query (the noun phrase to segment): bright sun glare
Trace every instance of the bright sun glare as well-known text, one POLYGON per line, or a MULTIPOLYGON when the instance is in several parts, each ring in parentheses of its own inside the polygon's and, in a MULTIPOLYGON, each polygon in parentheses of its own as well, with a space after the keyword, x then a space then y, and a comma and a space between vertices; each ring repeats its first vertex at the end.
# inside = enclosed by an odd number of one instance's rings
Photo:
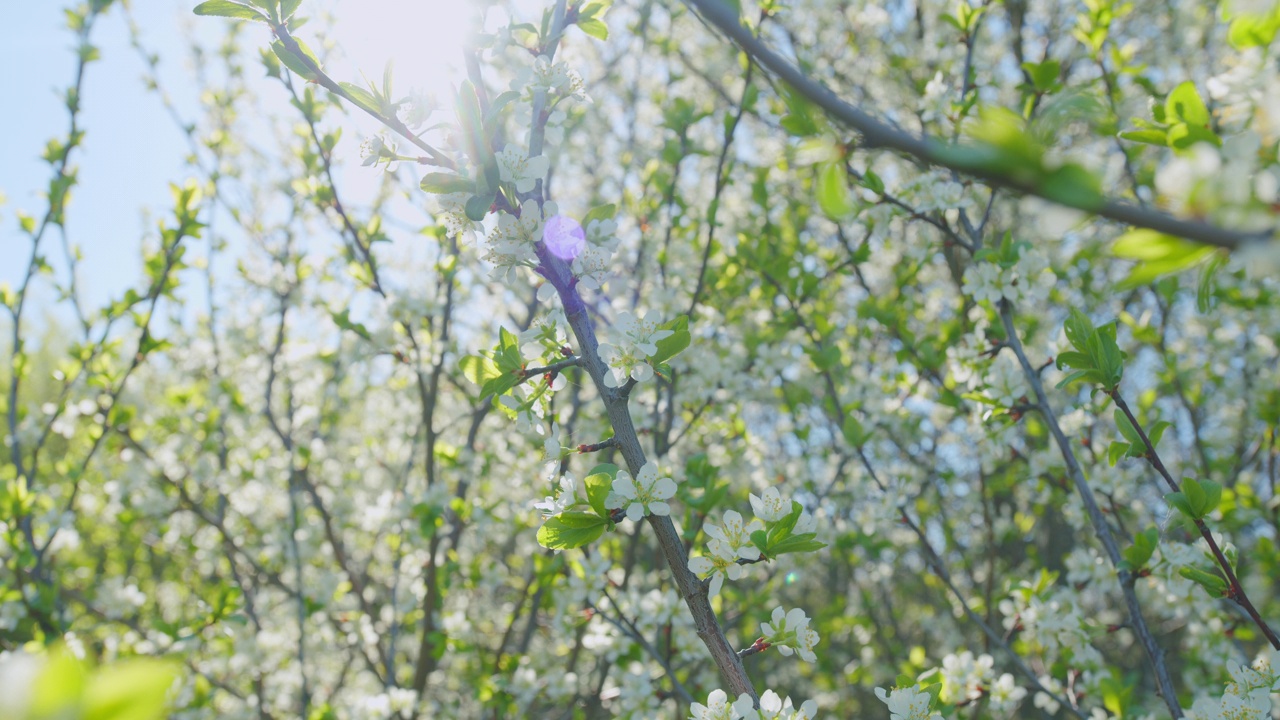
POLYGON ((425 92, 447 106, 453 88, 463 77, 463 49, 474 28, 473 20, 480 4, 459 0, 337 0, 333 8, 339 21, 334 30, 335 38, 347 59, 371 80, 380 83, 385 63, 393 62, 397 95, 411 91, 425 92))

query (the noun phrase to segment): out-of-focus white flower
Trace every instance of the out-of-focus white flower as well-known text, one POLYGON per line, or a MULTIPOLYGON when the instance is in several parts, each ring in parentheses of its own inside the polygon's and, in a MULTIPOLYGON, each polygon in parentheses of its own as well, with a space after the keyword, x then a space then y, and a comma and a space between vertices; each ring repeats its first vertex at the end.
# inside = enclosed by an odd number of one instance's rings
POLYGON ((544 177, 549 169, 549 159, 545 156, 538 156, 530 158, 525 150, 514 145, 508 145, 495 155, 501 180, 515 185, 517 191, 523 193, 533 190, 537 182, 544 177))

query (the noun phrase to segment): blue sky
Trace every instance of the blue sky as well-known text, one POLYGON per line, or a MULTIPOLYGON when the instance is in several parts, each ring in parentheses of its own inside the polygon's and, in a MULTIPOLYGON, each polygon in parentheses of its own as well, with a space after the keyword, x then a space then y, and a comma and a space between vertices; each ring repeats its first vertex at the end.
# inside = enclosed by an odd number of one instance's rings
MULTIPOLYGON (((88 67, 82 99, 81 125, 88 133, 73 160, 80 173, 68 212, 68 236, 84 253, 80 277, 82 296, 90 307, 99 306, 139 282, 141 241, 169 211, 169 185, 191 175, 184 165, 187 143, 157 97, 141 82, 146 67, 130 44, 127 19, 118 5, 99 21, 93 36, 102 58, 88 67)), ((65 28, 64 4, 55 2, 10 3, 0 32, 0 95, 9 109, 0 125, 0 191, 6 199, 0 207, 0 283, 20 284, 30 256, 30 240, 17 229, 16 211, 41 216, 50 169, 39 157, 48 139, 66 134, 67 116, 60 94, 72 82, 74 69, 73 34, 65 28)), ((459 49, 471 4, 448 0, 306 0, 303 15, 331 9, 340 20, 333 34, 343 54, 328 67, 337 77, 359 82, 360 72, 378 79, 387 60, 395 61, 397 91, 418 88, 444 96, 458 77, 459 49)), ((197 0, 131 0, 131 10, 149 50, 161 56, 160 74, 166 89, 193 119, 196 106, 186 47, 192 33, 209 41, 221 36, 226 20, 196 17, 190 12, 197 0)), ((355 198, 370 195, 378 179, 375 172, 358 166, 359 139, 377 129, 356 114, 336 153, 346 163, 355 198)), ((265 80, 256 89, 270 107, 287 108, 282 91, 265 80)), ((58 236, 47 233, 42 249, 57 270, 63 269, 58 236)), ((53 295, 45 290, 32 297, 37 306, 50 304, 53 295)), ((264 46, 268 39, 265 28, 255 28, 244 40, 248 45, 259 32, 264 46)))

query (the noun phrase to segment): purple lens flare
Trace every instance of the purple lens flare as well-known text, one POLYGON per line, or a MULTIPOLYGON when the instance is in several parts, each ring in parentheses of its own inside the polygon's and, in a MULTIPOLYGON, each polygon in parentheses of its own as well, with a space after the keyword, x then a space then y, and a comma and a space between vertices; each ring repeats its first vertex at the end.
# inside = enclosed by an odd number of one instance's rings
POLYGON ((543 233, 543 240, 547 248, 558 257, 568 262, 572 262, 585 248, 585 233, 582 227, 575 219, 562 215, 554 215, 545 221, 543 233))

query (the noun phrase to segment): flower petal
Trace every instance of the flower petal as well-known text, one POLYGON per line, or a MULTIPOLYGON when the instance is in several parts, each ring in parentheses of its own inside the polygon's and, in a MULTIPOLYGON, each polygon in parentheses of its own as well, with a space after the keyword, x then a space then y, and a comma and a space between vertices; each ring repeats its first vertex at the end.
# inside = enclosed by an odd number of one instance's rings
POLYGON ((675 494, 677 487, 674 481, 668 477, 659 478, 651 491, 651 495, 655 498, 660 499, 666 499, 671 497, 675 494))

